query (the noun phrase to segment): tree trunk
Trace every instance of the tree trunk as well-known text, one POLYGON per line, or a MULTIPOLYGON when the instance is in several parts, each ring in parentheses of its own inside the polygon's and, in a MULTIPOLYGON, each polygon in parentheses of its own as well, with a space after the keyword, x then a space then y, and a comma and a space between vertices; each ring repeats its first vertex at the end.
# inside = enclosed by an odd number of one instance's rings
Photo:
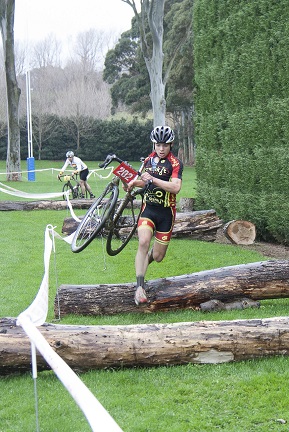
POLYGON ((195 161, 195 151, 193 138, 194 136, 193 113, 193 108, 184 108, 180 111, 174 111, 174 118, 175 128, 177 128, 177 134, 179 138, 179 150, 178 157, 182 160, 185 165, 194 165, 195 161))
POLYGON ((163 80, 163 28, 164 8, 165 0, 152 0, 144 2, 141 2, 141 9, 140 13, 138 12, 134 1, 128 0, 121 0, 131 6, 134 12, 138 24, 140 35, 140 43, 141 49, 150 79, 150 96, 152 104, 154 126, 165 125, 166 121, 166 109, 165 90, 167 78, 163 80), (148 23, 151 37, 147 37, 146 21, 148 23), (148 43, 150 38, 152 42, 148 43))
MULTIPOLYGON (((149 74, 151 87, 150 96, 152 103, 154 122, 154 126, 162 125, 166 125, 166 109, 165 88, 166 84, 163 79, 163 29, 164 7, 165 0, 151 0, 151 2, 144 2, 142 7, 145 9, 152 37, 153 44, 151 56, 148 56, 148 49, 143 49, 144 58, 147 68, 149 74)), ((145 33, 145 27, 142 32, 145 33)))
POLYGON ((18 87, 15 68, 14 41, 14 22, 15 0, 7 0, 1 2, 0 9, 0 23, 3 45, 5 61, 6 86, 7 98, 7 113, 8 133, 7 156, 6 164, 7 174, 7 180, 21 180, 20 139, 19 116, 18 114, 19 108, 20 88, 18 87))
POLYGON ((135 283, 117 284, 87 285, 61 285, 56 296, 54 308, 56 316, 64 316, 68 314, 91 315, 126 313, 169 311, 177 309, 199 309, 202 304, 213 299, 223 302, 231 302, 244 299, 259 300, 274 298, 284 298, 289 297, 289 261, 267 261, 227 267, 179 276, 147 281, 146 286, 149 303, 140 307, 135 307, 134 300, 135 283))
MULTIPOLYGON (((100 326, 82 326, 45 324, 38 328, 50 345, 72 369, 79 372, 112 367, 116 368, 142 366, 181 365, 190 363, 201 364, 214 364, 252 359, 264 358, 278 355, 287 356, 289 352, 289 319, 285 317, 275 318, 227 321, 205 321, 189 323, 100 326)), ((5 318, 0 320, 0 374, 4 375, 14 372, 25 372, 31 370, 31 348, 29 340, 20 326, 16 328, 14 320, 5 318)), ((50 368, 39 354, 37 359, 38 371, 50 368)))

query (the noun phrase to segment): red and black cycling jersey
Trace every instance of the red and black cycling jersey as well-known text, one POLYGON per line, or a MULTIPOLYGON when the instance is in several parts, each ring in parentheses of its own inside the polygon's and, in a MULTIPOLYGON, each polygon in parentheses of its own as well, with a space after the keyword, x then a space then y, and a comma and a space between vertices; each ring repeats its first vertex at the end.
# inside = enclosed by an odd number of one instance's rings
MULTIPOLYGON (((174 178, 182 179, 183 163, 176 157, 170 152, 166 158, 160 158, 156 164, 155 162, 155 158, 159 159, 155 151, 144 160, 145 171, 152 175, 154 177, 165 181, 169 181, 174 178)), ((148 190, 145 195, 145 202, 150 205, 160 206, 165 207, 176 207, 176 194, 170 193, 172 192, 167 192, 161 188, 151 184, 148 190)))

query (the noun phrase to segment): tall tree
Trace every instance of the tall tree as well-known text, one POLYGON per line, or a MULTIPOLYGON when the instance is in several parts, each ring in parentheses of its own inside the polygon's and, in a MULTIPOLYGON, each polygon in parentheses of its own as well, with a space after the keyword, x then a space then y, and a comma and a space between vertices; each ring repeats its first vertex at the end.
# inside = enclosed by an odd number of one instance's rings
POLYGON ((141 8, 139 14, 134 0, 121 0, 132 7, 139 30, 139 41, 142 53, 149 76, 150 82, 150 96, 152 105, 154 121, 154 125, 165 124, 166 120, 166 99, 165 94, 167 85, 174 62, 179 52, 190 33, 191 24, 191 20, 187 21, 186 30, 175 42, 173 51, 168 55, 165 64, 164 46, 163 42, 164 36, 164 17, 166 13, 165 8, 166 4, 168 9, 176 3, 181 3, 182 0, 177 1, 163 0, 140 0, 140 4, 141 8))
POLYGON ((93 128, 94 118, 104 119, 110 115, 110 109, 111 105, 108 85, 103 82, 101 73, 95 72, 86 73, 83 69, 83 65, 79 63, 71 64, 69 68, 65 68, 66 80, 61 89, 56 92, 57 96, 56 109, 57 114, 64 119, 64 125, 72 139, 73 147, 80 151, 82 144, 81 140, 91 136, 93 128))
MULTIPOLYGON (((168 76, 167 73, 163 76, 163 25, 165 0, 140 0, 141 9, 140 13, 138 13, 135 0, 121 0, 131 6, 138 24, 139 30, 141 48, 148 72, 150 80, 151 89, 150 94, 152 105, 154 121, 154 125, 163 125, 167 122, 165 121, 166 111, 165 88, 168 76), (147 31, 147 25, 149 26, 150 32, 150 38, 148 38, 147 31)), ((169 69, 167 71, 169 74, 169 69)))
POLYGON ((21 163, 20 154, 20 133, 18 113, 19 107, 20 90, 17 83, 15 67, 14 42, 14 24, 15 0, 0 0, 0 23, 5 63, 6 88, 7 96, 7 111, 8 133, 7 156, 6 164, 7 180, 21 180, 20 168, 21 163))
POLYGON ((76 42, 74 48, 74 52, 77 56, 81 64, 85 75, 89 73, 97 70, 101 64, 102 58, 102 48, 107 38, 107 34, 103 31, 99 31, 95 29, 91 29, 87 31, 82 32, 77 35, 76 42))
POLYGON ((123 109, 123 104, 130 107, 131 111, 141 113, 145 116, 147 112, 151 110, 152 106, 149 95, 150 91, 150 82, 146 66, 139 45, 139 32, 134 18, 131 29, 122 33, 120 38, 114 48, 108 51, 105 60, 105 68, 103 74, 103 79, 110 84, 112 84, 111 90, 112 102, 114 112, 120 105, 123 109))
POLYGON ((61 46, 60 42, 57 40, 53 34, 49 34, 46 38, 40 41, 35 44, 32 50, 31 61, 31 65, 35 68, 45 68, 50 66, 56 67, 60 67, 61 46))

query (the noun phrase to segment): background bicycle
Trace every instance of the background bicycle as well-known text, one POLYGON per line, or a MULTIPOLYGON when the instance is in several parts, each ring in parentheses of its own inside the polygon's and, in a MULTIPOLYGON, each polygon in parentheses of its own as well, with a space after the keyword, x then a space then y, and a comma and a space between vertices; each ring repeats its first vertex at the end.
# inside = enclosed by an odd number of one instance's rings
MULTIPOLYGON (((70 174, 72 175, 67 175, 63 174, 58 176, 58 178, 62 183, 62 177, 64 182, 65 182, 63 186, 62 191, 63 192, 71 191, 71 197, 74 199, 81 198, 82 196, 82 191, 80 185, 80 184, 77 179, 77 173, 76 175, 70 174)), ((67 195, 63 195, 63 199, 65 200, 67 195)), ((85 196, 87 199, 87 192, 86 190, 85 196)))
POLYGON ((112 171, 115 175, 106 187, 102 193, 95 201, 89 209, 76 230, 71 246, 72 252, 79 252, 86 248, 97 235, 101 235, 106 238, 106 250, 109 255, 116 255, 124 248, 135 233, 143 201, 143 197, 147 187, 126 192, 124 199, 118 200, 120 182, 127 183, 137 176, 139 176, 143 169, 143 161, 138 171, 136 171, 128 164, 114 154, 107 156, 106 160, 98 166, 105 169, 112 161, 118 161, 120 164, 112 171))

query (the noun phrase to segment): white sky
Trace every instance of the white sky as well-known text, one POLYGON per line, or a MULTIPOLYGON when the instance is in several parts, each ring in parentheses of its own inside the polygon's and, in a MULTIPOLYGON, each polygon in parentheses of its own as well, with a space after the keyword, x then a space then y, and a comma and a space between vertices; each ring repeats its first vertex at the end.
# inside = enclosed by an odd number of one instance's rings
POLYGON ((15 7, 14 37, 16 42, 20 41, 24 43, 35 42, 43 40, 50 34, 54 34, 56 39, 60 40, 64 44, 69 44, 75 37, 79 33, 93 28, 99 30, 104 30, 115 33, 117 35, 126 30, 130 29, 133 12, 132 8, 121 0, 16 0, 15 7))

